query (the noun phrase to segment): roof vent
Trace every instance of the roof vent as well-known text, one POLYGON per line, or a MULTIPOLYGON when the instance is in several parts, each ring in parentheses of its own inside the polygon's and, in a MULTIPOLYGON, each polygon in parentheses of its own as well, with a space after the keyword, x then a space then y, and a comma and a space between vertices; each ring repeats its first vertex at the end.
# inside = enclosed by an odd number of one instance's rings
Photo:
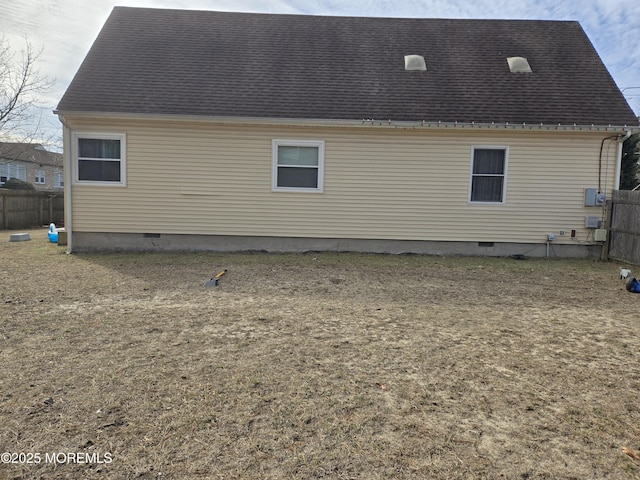
POLYGON ((426 71, 426 63, 424 57, 420 55, 404 55, 405 66, 405 70, 410 71, 426 71))
POLYGON ((532 71, 527 59, 523 57, 508 57, 507 60, 511 73, 531 73, 532 71))

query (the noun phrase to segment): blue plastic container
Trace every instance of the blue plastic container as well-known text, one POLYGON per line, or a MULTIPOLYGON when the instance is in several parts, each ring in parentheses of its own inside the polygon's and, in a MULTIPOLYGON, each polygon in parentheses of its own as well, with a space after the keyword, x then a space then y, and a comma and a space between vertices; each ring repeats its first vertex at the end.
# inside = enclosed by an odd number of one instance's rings
POLYGON ((49 227, 48 236, 48 238, 49 242, 53 243, 57 243, 58 241, 58 233, 54 223, 51 223, 49 227))

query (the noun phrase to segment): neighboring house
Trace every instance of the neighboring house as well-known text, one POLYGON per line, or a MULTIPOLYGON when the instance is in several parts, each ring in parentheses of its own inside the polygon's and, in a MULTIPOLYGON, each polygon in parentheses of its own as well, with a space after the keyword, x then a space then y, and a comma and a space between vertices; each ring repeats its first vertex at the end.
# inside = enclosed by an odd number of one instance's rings
POLYGON ((602 203, 618 185, 621 141, 638 129, 638 121, 579 24, 571 21, 458 20, 277 15, 116 7, 110 16, 56 110, 64 126, 66 217, 70 251, 102 249, 162 249, 414 252, 445 254, 594 256, 600 253, 606 220, 602 203))
POLYGON ((32 183, 36 190, 44 190, 61 191, 64 187, 63 164, 63 154, 48 151, 40 144, 0 142, 0 189, 8 179, 14 178, 32 183))

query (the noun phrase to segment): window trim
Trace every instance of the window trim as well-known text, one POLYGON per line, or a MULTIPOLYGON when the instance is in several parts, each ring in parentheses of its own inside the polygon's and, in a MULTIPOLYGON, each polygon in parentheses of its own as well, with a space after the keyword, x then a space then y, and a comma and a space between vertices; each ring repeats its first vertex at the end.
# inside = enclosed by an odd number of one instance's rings
POLYGON ((470 159, 470 168, 468 192, 468 203, 476 205, 502 205, 506 204, 508 169, 509 147, 502 145, 472 145, 470 159), (475 152, 477 150, 500 150, 504 151, 504 173, 501 175, 503 179, 501 201, 499 202, 482 201, 472 200, 472 190, 474 175, 473 170, 474 166, 475 152))
POLYGON ((3 167, 0 171, 0 177, 4 177, 6 179, 4 181, 0 181, 0 184, 3 184, 7 181, 14 178, 23 181, 28 181, 27 171, 27 167, 22 162, 18 161, 11 161, 1 164, 2 168, 3 167))
POLYGON ((64 188, 64 172, 62 168, 56 168, 53 172, 53 184, 54 188, 64 188))
POLYGON ((47 184, 46 183, 46 173, 44 168, 40 168, 35 170, 34 181, 35 179, 34 184, 41 185, 47 184))
POLYGON ((76 132, 73 134, 72 157, 73 179, 73 184, 84 185, 98 185, 103 186, 126 187, 126 134, 122 133, 86 132, 76 132), (79 139, 116 140, 120 140, 120 159, 106 159, 105 161, 120 161, 120 182, 110 181, 79 180, 79 162, 82 158, 79 158, 79 139))
POLYGON ((15 165, 15 171, 16 175, 12 177, 26 182, 28 178, 27 171, 27 165, 23 164, 19 162, 13 163, 14 167, 15 165))
POLYGON ((272 141, 272 191, 276 192, 294 192, 317 193, 323 193, 324 181, 323 183, 324 171, 324 140, 296 140, 274 139, 272 141), (318 174, 316 188, 304 187, 279 187, 278 184, 278 153, 279 146, 304 147, 318 147, 318 167, 309 166, 301 168, 317 168, 318 174))

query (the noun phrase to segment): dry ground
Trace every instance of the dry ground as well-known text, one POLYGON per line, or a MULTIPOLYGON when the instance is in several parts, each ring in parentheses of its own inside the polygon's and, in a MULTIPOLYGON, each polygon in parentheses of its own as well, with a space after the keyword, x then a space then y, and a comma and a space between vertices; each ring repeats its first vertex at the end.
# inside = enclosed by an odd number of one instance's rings
POLYGON ((0 452, 41 454, 39 464, 0 463, 0 478, 333 479, 535 479, 640 479, 640 460, 631 456, 640 450, 640 295, 628 294, 618 276, 619 264, 588 261, 528 260, 344 254, 63 254, 64 248, 46 242, 46 230, 31 230, 33 241, 9 243, 9 231, 0 231, 0 452), (203 287, 202 282, 222 269, 229 269, 218 287, 203 287), (44 456, 55 452, 60 463, 52 463, 44 456))

